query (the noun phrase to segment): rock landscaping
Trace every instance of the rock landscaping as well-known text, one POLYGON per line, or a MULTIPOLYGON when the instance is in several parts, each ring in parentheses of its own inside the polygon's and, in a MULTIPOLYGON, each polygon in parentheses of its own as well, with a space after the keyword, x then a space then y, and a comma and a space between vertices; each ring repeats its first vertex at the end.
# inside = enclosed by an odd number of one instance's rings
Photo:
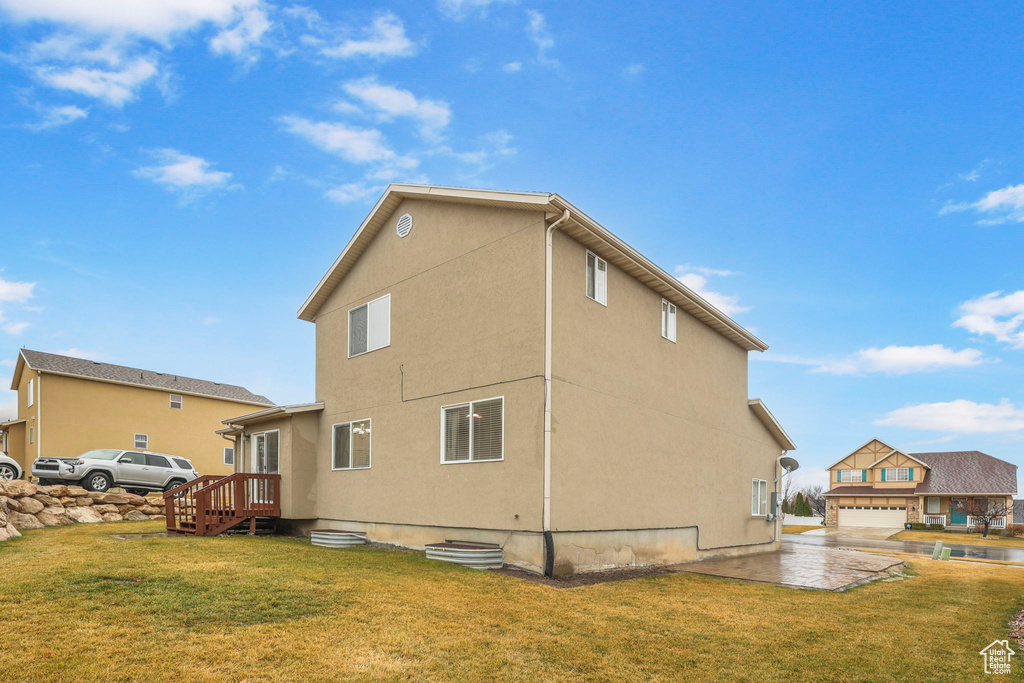
POLYGON ((0 481, 0 542, 21 535, 20 530, 66 525, 74 523, 91 523, 121 521, 140 521, 164 518, 164 502, 162 496, 154 493, 144 496, 128 493, 107 492, 103 493, 91 492, 79 487, 62 485, 40 486, 24 480, 0 481))

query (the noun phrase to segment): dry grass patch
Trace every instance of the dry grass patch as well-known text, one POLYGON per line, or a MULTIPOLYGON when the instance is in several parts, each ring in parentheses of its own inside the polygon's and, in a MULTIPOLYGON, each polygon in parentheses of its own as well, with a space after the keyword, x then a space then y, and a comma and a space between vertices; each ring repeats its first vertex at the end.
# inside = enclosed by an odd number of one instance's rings
POLYGON ((1024 586, 1019 569, 920 561, 912 567, 917 576, 895 583, 876 582, 841 593, 802 591, 683 573, 562 590, 506 576, 427 561, 422 554, 369 547, 337 550, 313 547, 301 539, 244 537, 115 539, 112 534, 160 529, 158 523, 78 525, 34 531, 0 546, 6 601, 0 627, 0 668, 9 680, 54 681, 333 681, 341 679, 469 680, 818 680, 841 681, 984 680, 977 651, 996 638, 1008 637, 1007 620, 1024 605, 1024 586))
POLYGON ((788 526, 783 526, 781 531, 785 534, 796 534, 808 531, 826 528, 820 525, 792 525, 788 526))
POLYGON ((942 541, 947 544, 1024 548, 1024 538, 994 537, 983 538, 981 534, 975 533, 957 533, 937 531, 911 530, 904 530, 888 538, 892 540, 922 541, 929 542, 942 541))

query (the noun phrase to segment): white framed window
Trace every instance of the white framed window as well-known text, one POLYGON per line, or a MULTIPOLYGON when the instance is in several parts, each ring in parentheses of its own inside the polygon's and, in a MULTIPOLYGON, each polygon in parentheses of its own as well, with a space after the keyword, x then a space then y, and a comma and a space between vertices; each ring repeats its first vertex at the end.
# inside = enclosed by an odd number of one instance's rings
POLYGON ((348 353, 349 358, 382 348, 390 346, 390 293, 377 299, 349 310, 349 330, 348 353))
POLYGON ((332 429, 332 470, 366 469, 371 467, 371 418, 347 423, 333 424, 332 429))
POLYGON ((441 460, 442 464, 503 460, 503 396, 466 403, 441 407, 441 460))
POLYGON ((27 386, 27 406, 31 408, 34 404, 35 398, 35 379, 29 379, 27 386))
POLYGON ((586 293, 589 298, 607 306, 607 262, 589 251, 586 252, 586 293))
POLYGON ((235 448, 231 447, 223 447, 223 465, 234 465, 235 448))
POLYGON ((172 409, 176 409, 181 410, 183 405, 183 399, 181 395, 169 394, 169 407, 172 409))
POLYGON ((909 468, 886 468, 885 473, 885 481, 909 481, 909 468))
POLYGON ((940 511, 940 498, 936 496, 930 496, 926 498, 926 514, 938 514, 940 511))
POLYGON ((273 430, 252 435, 251 440, 251 472, 263 474, 279 474, 280 454, 280 430, 273 430))
POLYGON ((662 300, 662 336, 672 342, 676 342, 677 309, 675 305, 665 300, 662 300))
POLYGON ((840 482, 863 482, 863 470, 840 470, 840 482))
POLYGON ((34 429, 33 427, 29 427, 29 444, 33 444, 34 442, 34 429))
POLYGON ((767 480, 753 479, 752 484, 751 512, 752 516, 767 516, 768 508, 768 499, 767 480))
POLYGON ((148 435, 144 434, 134 434, 134 448, 144 450, 148 449, 148 435))

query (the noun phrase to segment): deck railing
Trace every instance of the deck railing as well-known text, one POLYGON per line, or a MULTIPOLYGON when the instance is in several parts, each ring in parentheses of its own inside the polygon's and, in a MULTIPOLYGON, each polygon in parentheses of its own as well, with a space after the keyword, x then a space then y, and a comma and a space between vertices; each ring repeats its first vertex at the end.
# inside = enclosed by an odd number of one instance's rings
POLYGON ((237 473, 224 477, 207 475, 164 493, 168 531, 201 536, 216 535, 247 519, 254 523, 257 517, 280 517, 280 475, 274 474, 237 473))
MULTIPOLYGON (((1003 529, 1006 525, 1006 521, 1005 517, 999 517, 997 518, 993 518, 990 525, 990 528, 995 529, 1003 529)), ((973 516, 967 516, 967 526, 970 527, 983 526, 983 522, 981 518, 973 516)))
POLYGON ((925 514, 922 521, 926 524, 940 524, 944 526, 946 525, 946 515, 925 514))

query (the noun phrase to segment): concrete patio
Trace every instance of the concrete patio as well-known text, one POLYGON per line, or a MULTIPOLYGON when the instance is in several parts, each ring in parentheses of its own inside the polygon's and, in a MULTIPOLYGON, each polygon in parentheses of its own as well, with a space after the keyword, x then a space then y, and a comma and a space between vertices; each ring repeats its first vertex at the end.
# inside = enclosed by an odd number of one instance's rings
POLYGON ((882 576, 886 573, 900 568, 905 563, 898 558, 847 550, 841 550, 786 544, 780 551, 739 557, 713 559, 677 566, 678 571, 767 583, 792 588, 834 591, 842 591, 882 576))

